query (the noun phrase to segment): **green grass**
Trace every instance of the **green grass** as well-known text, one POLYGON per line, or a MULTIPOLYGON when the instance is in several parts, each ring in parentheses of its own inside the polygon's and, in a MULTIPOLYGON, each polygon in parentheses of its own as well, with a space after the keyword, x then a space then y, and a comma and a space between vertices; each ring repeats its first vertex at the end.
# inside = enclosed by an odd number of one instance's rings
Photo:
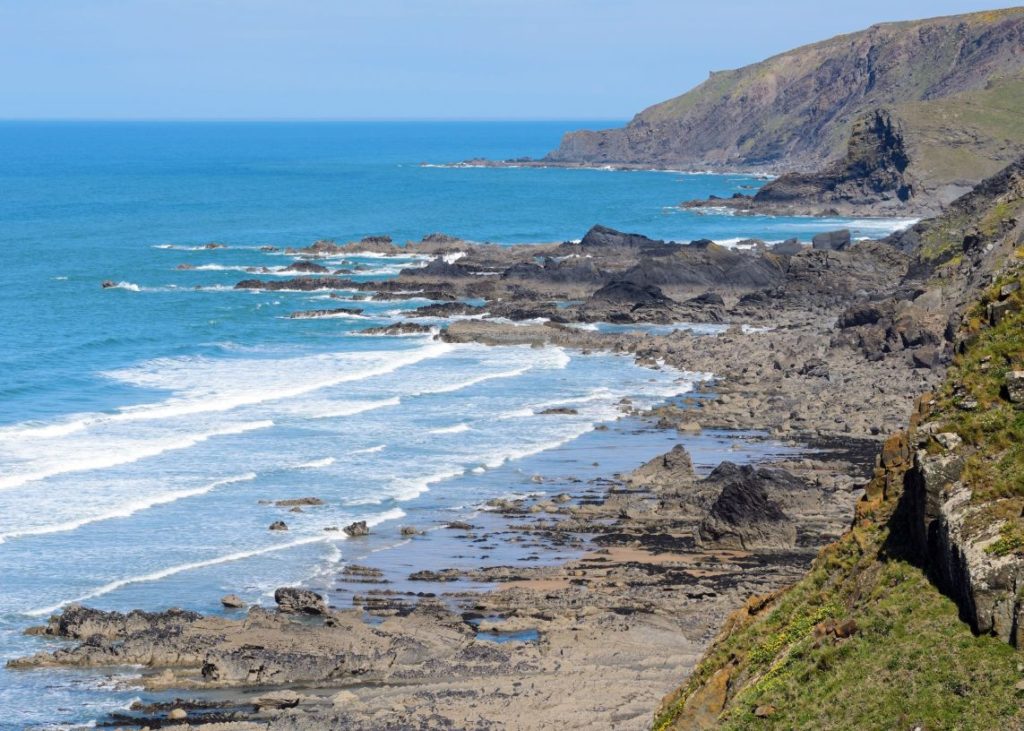
MULTIPOLYGON (((692 728, 685 701, 719 671, 728 669, 728 699, 715 727, 735 731, 748 729, 783 730, 855 729, 859 731, 921 728, 933 731, 992 731, 1024 728, 1024 691, 1016 689, 1024 679, 1024 654, 994 636, 974 636, 952 600, 940 593, 920 568, 904 559, 908 530, 897 495, 887 501, 867 505, 857 525, 837 542, 823 549, 808 574, 757 615, 738 615, 728 632, 711 647, 686 684, 663 709, 653 725, 659 731, 692 728), (859 631, 847 639, 815 636, 814 625, 826 619, 855 621, 859 631), (757 717, 756 708, 773 707, 772 715, 757 717)), ((971 489, 977 509, 966 526, 968 533, 1000 525, 999 537, 985 549, 997 557, 1024 551, 1024 408, 1010 403, 1003 394, 1004 377, 1010 369, 1024 369, 1024 312, 1008 315, 995 328, 987 325, 987 304, 998 300, 1000 286, 1021 277, 1020 257, 1000 280, 991 286, 967 315, 966 350, 956 358, 926 422, 960 435, 966 460, 962 478, 971 489), (968 398, 978 401, 978 408, 966 411, 958 405, 968 398)), ((1024 308, 1024 291, 1012 294, 1024 308)))
POLYGON ((655 729, 687 728, 675 725, 687 695, 722 666, 735 665, 731 683, 741 686, 719 719, 719 728, 733 730, 909 729, 919 725, 927 729, 992 731, 1024 726, 1024 695, 1014 687, 1024 676, 1018 668, 1024 655, 991 636, 975 637, 959 617, 956 605, 935 588, 920 569, 898 558, 886 557, 882 551, 891 529, 872 523, 825 549, 807 576, 785 593, 774 609, 727 636, 700 664, 679 700, 656 720, 655 729), (827 617, 855 619, 859 629, 850 639, 816 639, 814 623, 827 617), (760 706, 774 706, 772 716, 758 719, 753 712, 760 706))
MULTIPOLYGON (((1024 368, 1024 312, 1009 314, 994 328, 986 324, 986 304, 997 301, 999 288, 1013 278, 1004 278, 990 288, 979 303, 968 313, 968 328, 965 335, 971 342, 967 352, 956 357, 943 389, 938 394, 932 418, 939 422, 941 430, 957 433, 971 448, 966 460, 963 479, 971 488, 975 502, 986 502, 1001 498, 1024 498, 1024 410, 1004 398, 1003 388, 1007 372, 1024 368), (972 399, 978 403, 977 409, 964 410, 958 405, 972 399)), ((1023 292, 1019 291, 1009 298, 1024 307, 1023 292)))

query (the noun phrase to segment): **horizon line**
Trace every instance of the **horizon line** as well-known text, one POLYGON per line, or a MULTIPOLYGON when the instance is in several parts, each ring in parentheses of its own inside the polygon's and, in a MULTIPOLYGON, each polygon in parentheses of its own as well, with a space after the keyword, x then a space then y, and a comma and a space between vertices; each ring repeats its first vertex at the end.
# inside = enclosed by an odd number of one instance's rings
POLYGON ((0 123, 56 123, 60 122, 75 123, 172 123, 177 122, 186 123, 331 123, 354 122, 406 123, 459 122, 581 122, 622 123, 629 118, 599 117, 589 117, 578 117, 0 117, 0 123))

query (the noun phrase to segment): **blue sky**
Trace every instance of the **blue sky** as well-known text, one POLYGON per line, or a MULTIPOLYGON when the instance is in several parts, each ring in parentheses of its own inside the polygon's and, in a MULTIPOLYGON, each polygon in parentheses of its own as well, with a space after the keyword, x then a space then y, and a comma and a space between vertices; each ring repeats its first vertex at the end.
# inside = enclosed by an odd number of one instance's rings
POLYGON ((704 79, 709 71, 738 67, 792 47, 880 22, 997 8, 1006 4, 941 0, 865 0, 837 4, 826 0, 686 2, 679 0, 217 0, 0 0, 0 118, 203 119, 383 119, 388 118, 625 119, 648 105, 682 92, 704 79))

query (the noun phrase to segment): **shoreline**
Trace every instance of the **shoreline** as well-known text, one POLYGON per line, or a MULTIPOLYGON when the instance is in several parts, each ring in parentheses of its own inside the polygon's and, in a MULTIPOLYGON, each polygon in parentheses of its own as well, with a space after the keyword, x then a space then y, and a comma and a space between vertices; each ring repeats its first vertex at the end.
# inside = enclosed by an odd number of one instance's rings
MULTIPOLYGON (((208 691, 241 693, 254 709, 206 717, 271 729, 318 727, 494 727, 503 718, 507 728, 611 726, 643 729, 663 695, 679 684, 730 612, 753 596, 767 595, 798 579, 821 547, 846 530, 884 434, 905 420, 917 393, 939 377, 939 362, 921 369, 918 343, 879 365, 865 359, 855 342, 836 338, 837 323, 863 287, 892 288, 905 269, 905 259, 875 242, 858 242, 833 251, 797 247, 782 255, 759 246, 740 253, 705 243, 670 245, 597 227, 578 243, 501 249, 436 236, 426 243, 436 257, 420 269, 405 269, 395 278, 352 287, 349 280, 328 277, 240 282, 240 289, 348 289, 390 299, 413 294, 441 302, 404 312, 388 332, 404 333, 422 316, 449 320, 439 339, 488 345, 550 346, 625 354, 644 367, 715 373, 713 384, 651 409, 645 416, 679 444, 721 430, 762 432, 803 450, 757 469, 730 464, 728 450, 715 456, 710 475, 695 474, 690 453, 676 446, 621 478, 595 473, 590 482, 526 482, 521 500, 493 500, 489 512, 421 537, 410 532, 408 544, 346 563, 323 593, 280 588, 277 613, 257 606, 238 618, 173 611, 123 615, 70 606, 36 633, 67 640, 59 650, 12 662, 14 668, 145 665, 146 687, 184 694, 208 691), (678 330, 656 334, 644 328, 682 321, 722 325, 713 336, 678 330), (654 272, 684 277, 662 289, 622 279, 622 272, 654 272), (581 329, 569 325, 596 322, 633 326, 635 333, 581 329)), ((346 255, 346 247, 323 243, 289 253, 320 258, 346 255)), ((139 710, 151 721, 189 710, 176 701, 139 710)), ((372 243, 386 254, 394 245, 383 239, 372 243)))

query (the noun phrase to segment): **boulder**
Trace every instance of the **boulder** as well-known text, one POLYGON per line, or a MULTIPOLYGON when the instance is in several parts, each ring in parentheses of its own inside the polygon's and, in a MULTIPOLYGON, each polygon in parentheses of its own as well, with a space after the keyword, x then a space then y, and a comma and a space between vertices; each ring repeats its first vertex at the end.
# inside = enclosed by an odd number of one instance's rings
POLYGON ((288 613, 321 615, 327 611, 327 606, 323 597, 313 591, 296 587, 281 587, 276 590, 274 596, 279 612, 288 613))
POLYGON ((234 594, 229 594, 222 597, 220 601, 223 607, 235 609, 244 608, 246 604, 241 598, 234 594))
POLYGON ((847 229, 820 233, 813 236, 812 241, 812 248, 816 250, 836 251, 840 251, 849 247, 851 243, 851 232, 847 229))
POLYGON ((370 530, 365 521, 358 521, 350 524, 342 530, 350 537, 362 537, 370 534, 370 530))
POLYGON ((772 247, 771 251, 776 254, 786 256, 791 256, 799 254, 804 250, 804 246, 797 238, 790 238, 772 247))
POLYGON ((268 529, 272 531, 287 531, 289 526, 283 521, 278 520, 273 522, 268 529))
POLYGON ((699 537, 705 545, 721 548, 749 550, 759 548, 792 548, 796 543, 796 526, 777 502, 769 497, 768 489, 790 488, 797 479, 783 470, 753 467, 749 465, 739 466, 729 462, 722 462, 703 483, 722 484, 722 489, 699 528, 699 537))
POLYGON ((1007 398, 1014 403, 1024 403, 1024 370, 1016 370, 1006 373, 1004 384, 1006 390, 1007 398))
POLYGON ((174 708, 168 712, 167 719, 171 721, 179 721, 186 720, 188 715, 184 709, 178 708, 174 708))

